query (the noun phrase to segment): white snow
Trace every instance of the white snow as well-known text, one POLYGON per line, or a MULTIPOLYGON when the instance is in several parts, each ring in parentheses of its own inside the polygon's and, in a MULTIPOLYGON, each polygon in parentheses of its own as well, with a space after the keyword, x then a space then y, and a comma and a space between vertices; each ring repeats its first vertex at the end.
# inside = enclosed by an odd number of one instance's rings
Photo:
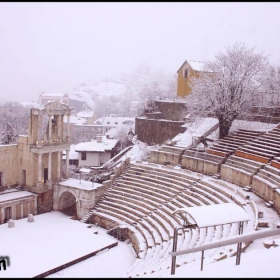
MULTIPOLYGON (((79 153, 75 151, 75 146, 76 146, 75 144, 71 144, 70 147, 69 156, 69 160, 78 160, 79 158, 79 153)), ((62 159, 66 160, 66 153, 64 150, 63 153, 62 159)))
POLYGON ((249 221, 250 219, 248 215, 243 208, 234 203, 223 203, 219 204, 207 205, 204 206, 192 207, 176 209, 173 213, 180 212, 184 214, 188 213, 194 220, 199 227, 208 227, 212 226, 225 224, 230 223, 234 223, 244 221, 249 221))
POLYGON ((42 95, 40 96, 49 97, 62 97, 67 94, 65 93, 54 93, 44 92, 40 94, 42 95))
MULTIPOLYGON (((1 256, 9 256, 10 260, 10 266, 5 270, 0 271, 1 278, 11 277, 30 278, 71 261, 100 249, 116 242, 117 241, 110 238, 105 235, 93 234, 93 229, 88 229, 86 224, 72 220, 68 216, 56 211, 48 213, 34 216, 34 223, 28 223, 27 218, 15 221, 15 228, 8 228, 8 223, 0 225, 1 239, 1 256)), ((125 249, 123 253, 125 257, 125 249)), ((96 256, 91 259, 99 257, 96 256)))
POLYGON ((176 136, 171 140, 174 141, 176 146, 187 147, 191 145, 192 143, 192 136, 200 135, 198 136, 200 136, 207 132, 207 131, 219 122, 216 118, 212 118, 208 117, 210 118, 204 118, 199 121, 196 123, 188 123, 185 125, 186 129, 185 133, 181 133, 176 136))
POLYGON ((63 181, 59 183, 60 185, 73 187, 78 189, 89 190, 93 190, 98 188, 102 186, 102 184, 97 183, 83 180, 73 179, 75 178, 70 178, 68 179, 63 181))
MULTIPOLYGON (((180 133, 172 139, 176 144, 176 146, 187 147, 191 145, 193 136, 201 136, 205 133, 211 128, 215 125, 218 124, 218 120, 216 118, 212 118, 208 117, 209 118, 203 118, 199 120, 195 123, 185 123, 186 130, 184 133, 180 133)), ((277 126, 277 124, 273 124, 257 122, 240 120, 234 120, 231 128, 230 133, 239 129, 245 129, 261 131, 267 131, 271 130, 277 126)), ((218 139, 219 128, 218 128, 207 137, 214 140, 218 139)))
POLYGON ((0 202, 21 198, 32 196, 35 196, 34 193, 33 193, 26 191, 14 191, 16 192, 3 193, 5 194, 0 193, 0 202))
POLYGON ((127 123, 132 123, 132 125, 135 121, 135 118, 125 117, 104 117, 100 119, 97 119, 97 123, 100 122, 105 126, 118 126, 127 123))
POLYGON ((80 152, 84 151, 91 152, 104 152, 107 150, 112 150, 116 145, 118 141, 117 139, 109 139, 105 136, 102 137, 102 142, 98 142, 97 140, 93 140, 89 142, 84 142, 80 143, 75 146, 75 151, 80 152))
MULTIPOLYGON (((87 123, 87 120, 81 117, 74 116, 70 115, 70 124, 77 124, 82 125, 87 123)), ((68 121, 67 116, 64 116, 63 121, 65 123, 69 122, 68 121)))
POLYGON ((193 70, 199 71, 203 71, 204 63, 205 62, 197 61, 187 60, 187 61, 193 70))
POLYGON ((93 170, 86 168, 80 168, 79 171, 83 173, 89 173, 93 170))
POLYGON ((77 117, 88 118, 89 118, 93 117, 94 113, 93 111, 82 111, 78 113, 77 112, 77 117))

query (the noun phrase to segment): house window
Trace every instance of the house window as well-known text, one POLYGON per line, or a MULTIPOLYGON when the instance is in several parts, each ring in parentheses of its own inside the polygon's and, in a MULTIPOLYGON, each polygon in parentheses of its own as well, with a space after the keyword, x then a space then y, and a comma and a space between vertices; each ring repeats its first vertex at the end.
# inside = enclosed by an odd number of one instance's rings
POLYGON ((188 78, 188 69, 185 69, 184 74, 184 78, 188 78))
POLYGON ((81 160, 86 160, 86 152, 82 152, 81 156, 81 160))

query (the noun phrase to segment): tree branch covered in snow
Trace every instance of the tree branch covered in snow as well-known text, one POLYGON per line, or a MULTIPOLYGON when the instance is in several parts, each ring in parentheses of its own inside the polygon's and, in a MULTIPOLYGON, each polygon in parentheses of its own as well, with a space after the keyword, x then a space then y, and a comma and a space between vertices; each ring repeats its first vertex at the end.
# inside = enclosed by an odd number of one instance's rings
POLYGON ((21 134, 27 135, 28 124, 30 112, 30 108, 22 105, 20 103, 11 101, 13 102, 7 102, 0 105, 0 129, 3 133, 6 128, 7 122, 14 129, 14 133, 15 137, 16 137, 21 134))
POLYGON ((17 140, 17 136, 15 134, 14 129, 9 122, 6 122, 5 128, 4 129, 2 133, 1 142, 1 144, 7 145, 8 144, 15 144, 17 140))
POLYGON ((198 78, 192 78, 192 93, 186 98, 188 110, 193 117, 203 117, 211 115, 215 116, 219 122, 219 138, 225 137, 228 133, 233 121, 238 117, 240 118, 248 114, 248 111, 254 103, 258 103, 260 94, 265 83, 264 74, 266 73, 268 66, 267 58, 261 53, 255 53, 254 48, 248 49, 242 44, 238 43, 226 49, 225 53, 220 52, 216 56, 214 61, 205 63, 203 71, 198 78))
POLYGON ((265 83, 263 87, 263 92, 260 98, 262 103, 267 106, 279 107, 280 103, 280 66, 276 67, 270 66, 264 77, 265 81, 265 83))

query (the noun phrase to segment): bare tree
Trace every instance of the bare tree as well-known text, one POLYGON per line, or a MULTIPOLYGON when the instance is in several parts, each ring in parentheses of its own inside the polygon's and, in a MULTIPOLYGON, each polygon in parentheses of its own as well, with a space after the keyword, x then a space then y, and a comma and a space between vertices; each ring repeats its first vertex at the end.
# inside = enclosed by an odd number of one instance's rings
POLYGON ((263 93, 261 96, 261 100, 263 104, 267 106, 271 106, 275 107, 275 106, 279 107, 280 103, 280 66, 276 67, 270 66, 267 72, 265 77, 264 75, 265 82, 266 82, 263 87, 263 93))
POLYGON ((205 63, 203 71, 200 76, 192 79, 192 93, 186 98, 188 110, 191 115, 197 117, 203 117, 211 115, 216 117, 219 122, 219 138, 223 138, 227 135, 234 120, 238 117, 240 118, 247 114, 252 105, 257 101, 262 88, 265 82, 263 78, 264 74, 267 70, 268 65, 267 58, 261 53, 256 53, 254 48, 250 49, 246 48, 244 44, 238 43, 226 49, 225 53, 219 52, 214 61, 205 63))
POLYGON ((119 140, 121 145, 121 150, 126 147, 132 145, 132 139, 134 135, 134 124, 132 125, 125 124, 118 126, 116 129, 116 136, 115 138, 119 140))

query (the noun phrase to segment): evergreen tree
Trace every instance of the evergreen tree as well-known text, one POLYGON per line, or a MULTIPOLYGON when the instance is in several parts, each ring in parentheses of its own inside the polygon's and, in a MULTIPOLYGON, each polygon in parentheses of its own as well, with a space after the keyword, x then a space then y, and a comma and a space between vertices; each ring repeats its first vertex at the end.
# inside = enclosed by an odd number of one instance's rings
POLYGON ((7 121, 4 129, 2 133, 1 142, 1 144, 7 145, 8 144, 12 144, 16 143, 17 139, 16 134, 15 136, 14 128, 10 125, 9 121, 8 123, 7 121))

